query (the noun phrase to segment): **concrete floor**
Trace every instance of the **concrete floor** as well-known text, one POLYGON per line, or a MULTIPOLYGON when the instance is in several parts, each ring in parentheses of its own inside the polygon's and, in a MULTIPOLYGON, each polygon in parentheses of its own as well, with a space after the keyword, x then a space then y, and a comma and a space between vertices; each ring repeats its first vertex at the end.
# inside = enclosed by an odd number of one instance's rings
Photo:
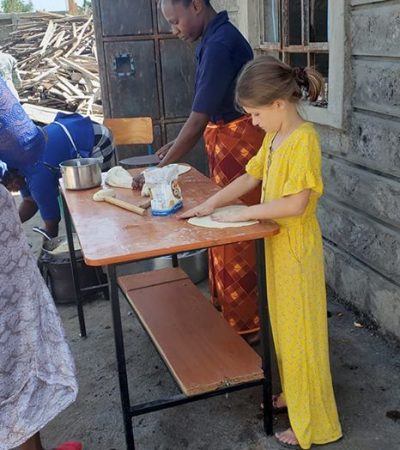
MULTIPOLYGON (((329 299, 331 364, 335 389, 344 435, 343 440, 325 447, 334 450, 400 450, 400 353, 396 347, 388 345, 373 329, 355 327, 357 318, 331 295, 329 299)), ((88 339, 80 339, 75 305, 57 305, 75 358, 80 386, 80 391, 77 401, 48 425, 42 433, 46 446, 50 448, 60 442, 73 438, 85 442, 85 450, 125 450, 113 338, 110 305, 104 298, 85 303, 88 334, 88 339)), ((265 436, 262 426, 262 416, 259 406, 261 399, 261 388, 247 390, 186 405, 139 417, 134 420, 135 437, 138 450, 273 450, 282 448, 273 438, 265 436)), ((121 302, 131 397, 133 401, 141 402, 178 392, 176 385, 138 322, 125 302, 121 302)), ((40 246, 40 238, 30 231, 33 226, 41 223, 35 218, 24 225, 35 252, 40 246)), ((276 417, 274 425, 276 430, 284 429, 288 423, 286 415, 276 417)))

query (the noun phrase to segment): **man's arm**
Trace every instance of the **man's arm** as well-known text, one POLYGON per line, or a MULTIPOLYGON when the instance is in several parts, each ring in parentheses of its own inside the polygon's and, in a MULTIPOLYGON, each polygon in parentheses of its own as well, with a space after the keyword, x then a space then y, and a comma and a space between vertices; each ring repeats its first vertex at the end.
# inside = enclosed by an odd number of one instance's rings
POLYGON ((175 140, 172 145, 168 144, 160 149, 157 153, 161 159, 160 168, 168 164, 174 163, 178 161, 195 146, 202 135, 207 125, 209 118, 207 114, 192 111, 180 132, 178 136, 175 140))

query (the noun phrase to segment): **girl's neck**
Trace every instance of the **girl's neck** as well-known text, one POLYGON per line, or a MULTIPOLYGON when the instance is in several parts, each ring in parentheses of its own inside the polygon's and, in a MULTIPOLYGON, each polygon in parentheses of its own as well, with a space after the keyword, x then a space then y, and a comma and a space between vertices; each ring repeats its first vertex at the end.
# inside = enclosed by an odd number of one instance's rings
POLYGON ((274 150, 279 147, 282 143, 284 141, 301 125, 305 122, 302 118, 298 113, 297 110, 289 111, 285 118, 282 122, 280 127, 277 131, 271 144, 271 149, 274 150))
POLYGON ((277 131, 277 136, 286 137, 303 123, 305 122, 302 117, 298 114, 297 108, 293 108, 287 112, 287 114, 283 121, 282 120, 281 126, 277 131))

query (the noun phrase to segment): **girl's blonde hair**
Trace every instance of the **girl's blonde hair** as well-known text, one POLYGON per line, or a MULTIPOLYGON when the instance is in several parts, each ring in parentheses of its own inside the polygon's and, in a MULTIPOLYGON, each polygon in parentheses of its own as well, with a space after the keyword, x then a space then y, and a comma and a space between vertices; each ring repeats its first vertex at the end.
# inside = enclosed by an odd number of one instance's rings
POLYGON ((245 65, 237 80, 235 95, 236 104, 240 107, 244 106, 257 107, 269 105, 278 99, 285 99, 296 104, 303 98, 316 101, 324 88, 324 80, 321 74, 312 68, 293 68, 279 60, 271 56, 259 56, 245 65))

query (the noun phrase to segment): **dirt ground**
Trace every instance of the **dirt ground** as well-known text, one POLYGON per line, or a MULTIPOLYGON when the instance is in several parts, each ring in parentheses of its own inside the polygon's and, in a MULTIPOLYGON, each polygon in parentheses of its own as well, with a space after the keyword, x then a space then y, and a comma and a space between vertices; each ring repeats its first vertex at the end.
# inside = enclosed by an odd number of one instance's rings
MULTIPOLYGON (((329 294, 331 363, 335 390, 344 436, 340 441, 325 447, 334 450, 400 450, 400 355, 399 348, 384 341, 374 329, 354 326, 359 319, 329 294)), ((80 386, 78 400, 48 425, 43 432, 44 443, 48 449, 65 440, 74 439, 83 441, 87 450, 124 450, 125 447, 109 300, 102 298, 85 303, 88 338, 80 339, 75 305, 57 305, 75 358, 80 386)), ((134 419, 134 428, 137 450, 273 450, 282 448, 273 438, 265 435, 262 425, 262 415, 260 410, 261 388, 254 388, 169 409, 134 419)), ((131 399, 138 402, 164 397, 178 392, 176 385, 139 323, 125 302, 121 302, 131 399)), ((34 252, 40 247, 40 237, 31 231, 32 227, 41 223, 37 217, 24 225, 34 252)), ((278 415, 274 422, 275 431, 285 429, 288 423, 287 415, 278 415)), ((277 390, 276 374, 273 382, 277 390)))

